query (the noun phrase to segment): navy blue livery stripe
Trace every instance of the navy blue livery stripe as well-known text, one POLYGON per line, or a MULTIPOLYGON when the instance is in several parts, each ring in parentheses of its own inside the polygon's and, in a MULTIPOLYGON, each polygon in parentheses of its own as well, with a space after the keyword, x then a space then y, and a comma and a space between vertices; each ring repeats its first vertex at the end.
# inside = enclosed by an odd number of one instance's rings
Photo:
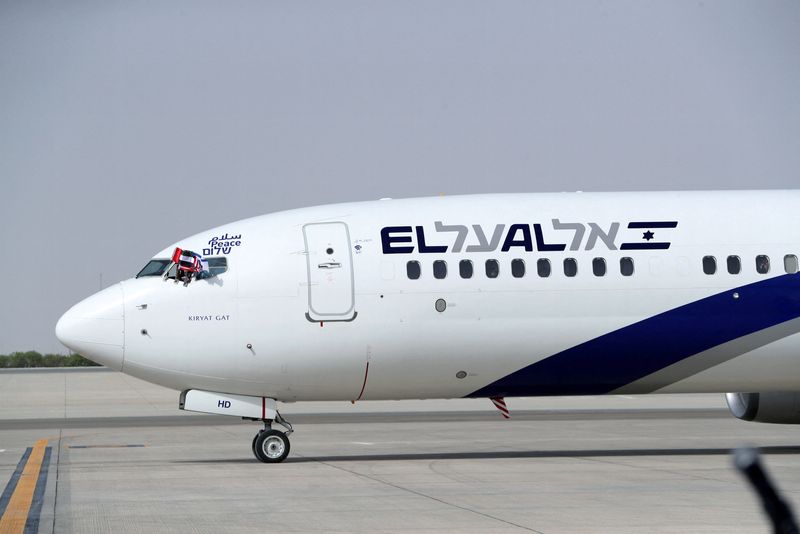
POLYGON ((676 228, 679 222, 675 221, 637 221, 635 222, 629 222, 627 227, 630 229, 641 229, 664 228, 676 228))
POLYGON ((575 346, 516 371, 468 395, 474 397, 584 395, 606 394, 696 354, 741 337, 800 317, 800 274, 787 274, 726 291, 670 310, 575 346), (734 298, 732 293, 738 293, 739 298, 734 298))

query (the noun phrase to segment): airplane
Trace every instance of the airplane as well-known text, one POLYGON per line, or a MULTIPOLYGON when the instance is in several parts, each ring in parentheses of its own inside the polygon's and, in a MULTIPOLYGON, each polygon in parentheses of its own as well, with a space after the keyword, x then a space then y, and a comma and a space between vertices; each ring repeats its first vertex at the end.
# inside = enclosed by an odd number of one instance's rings
POLYGON ((135 277, 112 285, 74 305, 57 321, 56 336, 69 349, 110 368, 179 391, 179 409, 235 416, 264 423, 251 442, 253 455, 264 463, 282 462, 290 452, 291 424, 281 416, 277 403, 487 397, 507 414, 506 397, 711 392, 724 393, 733 415, 743 420, 800 424, 800 191, 748 191, 488 194, 345 203, 282 211, 222 225, 171 244, 152 257, 135 277), (193 276, 182 276, 180 252, 202 259, 204 269, 193 276))

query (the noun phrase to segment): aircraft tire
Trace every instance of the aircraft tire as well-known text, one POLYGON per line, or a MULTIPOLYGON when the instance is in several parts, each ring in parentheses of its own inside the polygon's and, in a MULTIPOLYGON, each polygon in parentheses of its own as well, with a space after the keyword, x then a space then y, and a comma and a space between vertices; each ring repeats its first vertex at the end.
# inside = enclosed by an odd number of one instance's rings
POLYGON ((278 463, 283 461, 288 456, 290 449, 290 443, 287 435, 283 432, 276 430, 266 430, 259 433, 254 440, 254 454, 259 461, 266 463, 278 463))

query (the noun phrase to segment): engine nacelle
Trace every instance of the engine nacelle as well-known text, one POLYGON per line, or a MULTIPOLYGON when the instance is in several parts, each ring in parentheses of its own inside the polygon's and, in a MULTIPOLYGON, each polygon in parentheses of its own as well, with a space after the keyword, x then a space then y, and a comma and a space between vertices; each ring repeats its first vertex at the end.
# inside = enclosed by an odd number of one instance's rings
POLYGON ((767 392, 765 393, 726 393, 726 401, 731 412, 737 418, 748 421, 784 424, 800 424, 800 392, 767 392))

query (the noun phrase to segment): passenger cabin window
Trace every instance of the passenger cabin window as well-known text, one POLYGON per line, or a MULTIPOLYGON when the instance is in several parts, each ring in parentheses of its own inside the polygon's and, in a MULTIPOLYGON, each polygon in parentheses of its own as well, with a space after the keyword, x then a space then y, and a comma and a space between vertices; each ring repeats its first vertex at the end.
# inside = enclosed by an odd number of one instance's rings
POLYGON ((520 259, 514 259, 511 263, 512 276, 516 278, 520 278, 524 277, 525 273, 525 264, 524 260, 520 259))
POLYGON ((703 268, 703 272, 708 275, 713 275, 716 271, 716 260, 714 256, 704 256, 702 262, 703 268))
POLYGON ((758 255, 756 258, 756 269, 759 274, 767 274, 770 269, 770 261, 768 255, 758 255))
POLYGON ((545 278, 550 276, 551 272, 551 265, 549 259, 538 259, 537 262, 537 272, 539 277, 545 278))
POLYGON ((593 274, 598 277, 603 277, 606 273, 606 263, 605 259, 601 258, 593 258, 592 264, 593 274))
POLYGON ((414 280, 419 279, 421 274, 421 269, 420 265, 418 261, 408 261, 406 266, 408 278, 414 280))
POLYGON ((437 260, 433 262, 433 270, 434 278, 438 279, 442 279, 446 278, 447 274, 447 263, 443 260, 437 260))
POLYGON ((142 277, 155 276, 161 276, 165 271, 171 262, 171 259, 155 259, 149 261, 139 272, 136 276, 136 278, 142 277))
POLYGON ((486 260, 485 265, 485 270, 487 278, 497 278, 499 274, 499 264, 497 260, 491 259, 490 260, 486 260))
POLYGON ((727 270, 729 274, 739 274, 741 270, 741 262, 739 256, 732 255, 727 257, 727 270))
POLYGON ((632 258, 628 257, 624 257, 620 259, 620 271, 623 276, 629 276, 633 275, 634 271, 634 263, 632 258))
POLYGON ((800 269, 800 265, 798 265, 798 259, 796 255, 786 255, 784 258, 784 265, 786 273, 791 274, 797 273, 800 269))
POLYGON ((473 274, 473 265, 472 261, 468 260, 461 260, 459 263, 459 273, 462 278, 467 279, 472 278, 473 274))
POLYGON ((564 274, 568 277, 576 277, 578 269, 577 265, 577 261, 573 258, 565 258, 563 261, 564 274))

